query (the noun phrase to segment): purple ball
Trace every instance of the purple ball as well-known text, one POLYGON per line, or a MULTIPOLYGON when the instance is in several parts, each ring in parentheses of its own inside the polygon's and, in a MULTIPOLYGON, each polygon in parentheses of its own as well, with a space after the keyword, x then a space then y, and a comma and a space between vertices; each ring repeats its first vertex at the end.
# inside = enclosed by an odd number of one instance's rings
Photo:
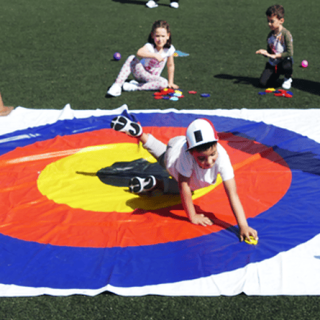
POLYGON ((307 60, 303 60, 301 63, 301 65, 303 68, 307 68, 308 66, 308 61, 307 60))
POLYGON ((113 56, 114 60, 118 60, 117 61, 121 59, 121 54, 118 52, 116 52, 116 54, 115 52, 113 56))

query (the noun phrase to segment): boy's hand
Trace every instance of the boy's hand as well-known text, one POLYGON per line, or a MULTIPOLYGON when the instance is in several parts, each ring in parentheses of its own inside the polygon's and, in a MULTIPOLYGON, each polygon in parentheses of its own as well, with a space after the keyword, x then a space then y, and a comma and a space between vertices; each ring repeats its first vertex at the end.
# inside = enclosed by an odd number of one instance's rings
POLYGON ((243 241, 246 237, 250 242, 250 236, 254 236, 252 237, 256 240, 258 240, 258 234, 256 230, 248 226, 244 226, 246 227, 240 227, 240 240, 243 241))
POLYGON ((259 49, 261 50, 256 51, 256 54, 260 54, 266 56, 267 58, 269 54, 268 54, 267 50, 263 49, 259 49))
POLYGON ((207 217, 203 214, 197 214, 192 217, 190 217, 190 220, 193 224, 205 226, 209 225, 213 225, 213 222, 207 217))

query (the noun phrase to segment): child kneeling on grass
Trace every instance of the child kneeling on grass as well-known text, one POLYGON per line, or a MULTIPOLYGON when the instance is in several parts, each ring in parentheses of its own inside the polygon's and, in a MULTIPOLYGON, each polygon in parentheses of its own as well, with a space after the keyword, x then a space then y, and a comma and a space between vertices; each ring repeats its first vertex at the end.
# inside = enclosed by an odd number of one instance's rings
POLYGON ((267 36, 268 50, 261 49, 255 52, 258 54, 263 55, 270 58, 268 62, 267 62, 264 70, 260 78, 260 85, 263 87, 271 87, 275 86, 280 74, 284 74, 284 80, 282 84, 283 89, 287 90, 291 88, 292 80, 293 66, 293 42, 291 33, 283 27, 284 19, 284 8, 280 5, 275 5, 268 8, 266 12, 269 27, 271 31, 267 36))
POLYGON ((152 175, 145 178, 136 177, 132 178, 129 184, 129 188, 132 193, 145 193, 155 189, 160 189, 167 193, 175 194, 180 193, 182 204, 185 211, 190 221, 195 224, 205 226, 214 224, 209 218, 202 214, 197 214, 192 199, 192 191, 215 183, 219 172, 220 174, 231 205, 232 210, 236 218, 240 231, 240 241, 246 239, 250 240, 250 236, 257 240, 258 236, 257 231, 249 226, 240 200, 236 190, 236 185, 234 177, 234 172, 229 157, 226 151, 218 142, 218 135, 212 123, 205 119, 196 119, 189 125, 186 132, 186 136, 178 136, 171 139, 167 145, 158 140, 151 134, 144 133, 142 128, 139 123, 134 122, 123 116, 118 116, 112 120, 111 127, 116 131, 124 132, 133 137, 137 137, 142 144, 157 160, 161 166, 165 168, 174 179, 170 179, 158 180, 152 175))

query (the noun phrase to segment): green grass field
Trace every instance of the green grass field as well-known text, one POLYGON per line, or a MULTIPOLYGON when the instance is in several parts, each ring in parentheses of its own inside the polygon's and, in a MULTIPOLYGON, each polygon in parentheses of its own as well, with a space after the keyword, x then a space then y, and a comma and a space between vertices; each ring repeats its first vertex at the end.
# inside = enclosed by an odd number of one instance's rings
POLYGON ((178 320, 203 320, 207 319, 230 320, 265 319, 302 320, 306 319, 314 320, 319 319, 320 310, 318 297, 248 297, 244 295, 233 297, 166 297, 156 296, 134 297, 122 297, 106 293, 95 297, 76 296, 64 297, 54 297, 44 296, 33 298, 3 298, 0 302, 0 315, 2 320, 39 320, 64 319, 98 320, 102 319, 151 320, 163 319, 178 320))
MULTIPOLYGON (((320 45, 320 31, 318 24, 320 5, 319 0, 285 0, 280 3, 286 8, 285 26, 291 31, 294 39, 294 52, 293 99, 279 98, 272 95, 260 96, 257 83, 266 61, 263 57, 255 55, 255 50, 266 47, 266 38, 269 29, 266 22, 265 11, 275 1, 237 0, 213 1, 197 0, 181 0, 179 10, 171 9, 168 1, 160 0, 158 9, 147 9, 143 0, 50 0, 8 1, 0 0, 1 5, 0 18, 0 89, 5 104, 38 109, 61 109, 69 102, 73 109, 114 109, 125 103, 132 109, 221 109, 246 108, 250 109, 271 108, 318 108, 320 104, 320 72, 318 60, 320 45), (113 82, 127 56, 135 53, 146 41, 153 22, 159 19, 167 20, 171 26, 174 46, 179 50, 189 53, 189 57, 176 58, 175 82, 185 91, 194 90, 211 94, 210 98, 202 98, 198 95, 188 95, 178 102, 154 100, 151 92, 123 93, 119 98, 105 98, 106 90, 113 82), (113 54, 116 50, 122 54, 120 62, 113 61, 113 54), (310 62, 307 69, 300 68, 300 61, 306 59, 310 62)), ((106 293, 93 297, 80 296, 60 297, 0 298, 0 319, 48 319, 287 319, 320 319, 320 297, 310 296, 294 297, 288 296, 266 297, 250 297, 243 295, 232 297, 123 297, 106 293)))
POLYGON ((23 106, 29 108, 61 108, 69 102, 74 109, 113 109, 125 103, 132 109, 156 108, 163 109, 173 107, 178 109, 247 108, 317 108, 320 100, 318 55, 320 36, 317 20, 320 4, 317 0, 307 0, 311 4, 307 7, 299 1, 283 1, 287 15, 284 25, 293 33, 295 49, 294 80, 293 84, 294 99, 284 99, 258 95, 259 89, 256 85, 266 61, 264 57, 255 55, 255 50, 266 47, 266 37, 269 30, 266 22, 265 11, 272 1, 243 0, 239 1, 230 0, 222 2, 199 0, 195 6, 192 0, 183 0, 178 10, 168 8, 168 1, 162 1, 157 9, 146 9, 144 1, 116 0, 96 0, 92 1, 52 0, 47 1, 33 0, 27 2, 16 0, 9 3, 2 0, 2 9, 0 14, 1 28, 0 44, 1 48, 1 69, 0 88, 6 105, 23 106), (105 99, 106 89, 113 83, 126 56, 135 53, 145 43, 150 31, 152 23, 158 19, 165 19, 171 24, 173 44, 179 50, 189 53, 189 57, 176 58, 175 82, 185 91, 194 90, 211 94, 210 100, 191 95, 178 103, 170 101, 155 101, 150 92, 123 93, 119 98, 105 99), (118 51, 124 56, 119 62, 113 61, 113 54, 118 51), (309 60, 309 67, 304 69, 299 66, 302 59, 309 60))

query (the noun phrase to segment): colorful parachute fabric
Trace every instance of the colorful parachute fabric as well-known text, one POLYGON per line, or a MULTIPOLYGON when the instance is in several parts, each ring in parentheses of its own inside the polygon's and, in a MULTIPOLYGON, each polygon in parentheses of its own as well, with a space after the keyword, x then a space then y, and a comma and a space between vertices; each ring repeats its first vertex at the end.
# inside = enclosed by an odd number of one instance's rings
POLYGON ((209 227, 195 226, 189 222, 182 208, 179 196, 170 196, 159 193, 151 196, 136 196, 128 192, 127 179, 139 169, 154 170, 160 175, 167 174, 157 167, 155 161, 135 139, 109 129, 112 117, 128 110, 126 105, 111 111, 94 110, 73 111, 68 104, 63 110, 29 110, 18 106, 8 117, 0 119, 0 296, 68 295, 75 294, 95 295, 106 290, 121 295, 143 295, 147 294, 212 296, 245 293, 249 295, 277 295, 282 294, 301 295, 320 294, 320 217, 319 212, 320 176, 320 130, 317 126, 320 110, 196 110, 188 111, 132 110, 128 111, 139 120, 145 130, 166 143, 172 136, 183 135, 188 124, 197 117, 208 118, 218 130, 220 142, 229 153, 235 172, 238 191, 250 225, 259 231, 259 243, 255 246, 239 241, 237 227, 221 181, 212 186, 195 192, 194 201, 197 211, 206 213, 215 223, 209 227))

